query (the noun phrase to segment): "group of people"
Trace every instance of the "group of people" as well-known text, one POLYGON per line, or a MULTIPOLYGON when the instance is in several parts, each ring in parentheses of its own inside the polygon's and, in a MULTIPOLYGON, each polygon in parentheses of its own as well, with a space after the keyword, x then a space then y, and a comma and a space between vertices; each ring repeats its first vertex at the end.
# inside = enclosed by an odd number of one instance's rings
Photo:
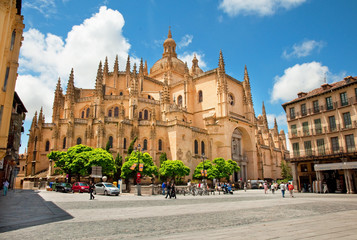
POLYGON ((294 196, 293 192, 294 188, 293 184, 288 183, 290 182, 286 183, 282 182, 279 187, 280 187, 280 189, 282 193, 282 196, 284 199, 285 195, 285 191, 288 190, 290 194, 291 197, 295 197, 294 196))
POLYGON ((168 196, 171 200, 171 198, 175 198, 176 200, 176 186, 174 182, 167 181, 166 184, 164 181, 162 184, 162 193, 165 197, 167 200, 168 196), (166 192, 166 197, 165 195, 166 192))
POLYGON ((221 189, 222 190, 224 194, 233 194, 233 190, 232 188, 234 185, 230 183, 228 183, 224 182, 226 183, 218 183, 216 189, 219 190, 221 189))

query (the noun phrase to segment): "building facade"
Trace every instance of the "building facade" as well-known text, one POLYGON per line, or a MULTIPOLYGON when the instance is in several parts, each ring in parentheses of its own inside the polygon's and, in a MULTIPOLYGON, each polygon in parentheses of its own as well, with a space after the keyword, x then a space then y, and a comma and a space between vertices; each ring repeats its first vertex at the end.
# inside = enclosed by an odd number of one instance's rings
POLYGON ((290 158, 287 160, 291 163, 294 180, 294 184, 296 188, 303 191, 308 190, 309 186, 317 192, 327 191, 332 192, 343 192, 352 193, 356 192, 357 180, 357 153, 355 145, 357 134, 357 114, 356 110, 357 98, 357 78, 349 76, 345 78, 341 81, 330 84, 325 83, 319 88, 315 89, 308 93, 300 92, 297 98, 282 105, 287 115, 289 131, 290 151, 290 158))
POLYGON ((2 180, 5 176, 5 172, 4 168, 6 167, 5 156, 11 154, 12 149, 8 149, 8 141, 11 119, 13 111, 14 93, 15 85, 17 77, 17 73, 19 53, 22 39, 22 35, 24 26, 23 21, 23 16, 21 16, 21 0, 2 0, 0 3, 0 75, 0 152, 0 184, 2 184, 2 180))
POLYGON ((137 136, 143 151, 149 152, 157 166, 159 162, 159 155, 165 151, 169 159, 180 159, 191 169, 190 179, 195 168, 204 158, 213 159, 219 157, 235 160, 242 169, 233 176, 233 181, 263 178, 275 179, 280 178, 280 163, 287 153, 284 131, 279 133, 277 123, 273 129, 269 129, 264 106, 262 115, 255 117, 247 67, 244 71, 244 80, 240 81, 226 74, 222 51, 219 55, 219 63, 217 68, 204 72, 199 66, 197 58, 193 57, 191 69, 176 56, 176 44, 169 29, 168 36, 163 45, 164 50, 161 58, 152 67, 149 73, 146 61, 132 67, 129 56, 124 71, 119 70, 118 58, 115 59, 114 68, 110 73, 107 59, 99 65, 94 89, 76 88, 74 84, 74 70, 71 71, 67 85, 66 94, 63 93, 60 78, 55 91, 52 119, 51 123, 46 123, 41 108, 39 115, 35 114, 29 134, 27 173, 34 175, 42 171, 49 171, 49 176, 53 174, 52 165, 46 155, 53 150, 64 150, 79 143, 94 147, 105 147, 109 141, 114 157, 118 153, 125 156, 130 142, 137 136))

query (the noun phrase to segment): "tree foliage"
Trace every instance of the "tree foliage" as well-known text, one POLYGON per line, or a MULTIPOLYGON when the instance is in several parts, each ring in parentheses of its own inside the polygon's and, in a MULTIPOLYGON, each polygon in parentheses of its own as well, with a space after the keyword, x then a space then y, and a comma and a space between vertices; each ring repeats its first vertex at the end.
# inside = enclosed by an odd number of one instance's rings
POLYGON ((122 159, 122 155, 121 157, 119 153, 118 153, 114 161, 115 169, 116 167, 116 172, 114 174, 114 179, 116 179, 116 180, 120 178, 122 165, 123 165, 122 159))
POLYGON ((283 159, 281 162, 281 172, 282 178, 290 180, 294 177, 292 177, 292 173, 291 169, 288 165, 283 159))
POLYGON ((202 162, 198 164, 194 172, 193 178, 198 179, 202 179, 203 177, 201 173, 201 170, 207 170, 207 179, 219 179, 226 178, 226 180, 229 180, 229 178, 235 171, 239 171, 240 169, 236 162, 230 159, 226 160, 222 158, 217 158, 212 161, 208 160, 204 160, 204 165, 202 162))
POLYGON ((63 151, 53 151, 48 154, 47 157, 55 161, 54 167, 59 168, 60 173, 64 173, 69 174, 69 181, 72 175, 76 175, 78 179, 81 176, 86 176, 90 174, 92 166, 102 166, 102 173, 106 175, 112 175, 115 168, 114 161, 112 155, 105 150, 101 149, 102 148, 94 149, 91 147, 80 144, 72 147, 67 150, 67 152, 63 151))
POLYGON ((153 177, 153 175, 157 175, 158 173, 158 169, 155 165, 149 153, 144 153, 140 151, 133 151, 126 159, 126 160, 122 167, 121 172, 121 177, 127 179, 133 177, 135 177, 137 172, 139 172, 139 165, 140 163, 144 164, 143 171, 141 171, 141 175, 144 176, 148 176, 153 177), (135 164, 136 164, 135 168, 133 170, 129 169, 135 164))
POLYGON ((162 152, 160 155, 159 159, 160 161, 160 167, 163 163, 164 162, 168 159, 167 158, 166 152, 162 152))
POLYGON ((130 154, 132 153, 134 149, 134 145, 137 139, 137 137, 135 137, 130 144, 128 150, 128 155, 132 155, 130 154))
POLYGON ((176 180, 180 179, 181 178, 190 174, 190 169, 180 160, 165 160, 161 165, 159 171, 159 175, 165 178, 170 178, 176 180))

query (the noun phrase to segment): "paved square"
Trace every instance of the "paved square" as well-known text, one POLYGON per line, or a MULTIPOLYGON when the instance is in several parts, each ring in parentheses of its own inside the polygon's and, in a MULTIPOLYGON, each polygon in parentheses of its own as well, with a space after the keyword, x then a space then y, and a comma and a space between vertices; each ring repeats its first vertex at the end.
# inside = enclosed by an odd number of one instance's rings
POLYGON ((282 198, 279 191, 274 195, 270 193, 265 195, 263 190, 238 191, 234 195, 184 196, 179 195, 177 199, 166 199, 162 196, 143 196, 123 195, 118 197, 97 195, 95 201, 89 201, 89 194, 69 194, 53 192, 17 190, 11 191, 7 197, 0 196, 0 203, 2 207, 0 211, 0 239, 144 239, 241 239, 357 239, 357 195, 296 193, 294 198, 288 197, 282 198))

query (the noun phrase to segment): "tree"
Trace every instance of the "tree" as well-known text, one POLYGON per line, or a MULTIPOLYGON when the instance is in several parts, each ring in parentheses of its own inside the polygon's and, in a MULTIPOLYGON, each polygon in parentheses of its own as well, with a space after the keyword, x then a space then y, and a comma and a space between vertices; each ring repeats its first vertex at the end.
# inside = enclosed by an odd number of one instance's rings
POLYGON ((216 168, 217 168, 218 175, 215 177, 218 179, 226 178, 226 179, 228 182, 230 177, 235 171, 239 171, 240 169, 236 162, 231 160, 232 159, 225 160, 222 158, 217 158, 213 160, 213 164, 214 163, 216 168))
POLYGON ((68 174, 68 180, 70 181, 72 175, 76 175, 79 182, 80 176, 86 176, 90 174, 92 166, 101 166, 103 174, 112 175, 112 173, 115 169, 114 162, 112 155, 106 151, 100 148, 96 149, 91 148, 91 147, 79 144, 72 147, 67 150, 67 152, 53 151, 48 154, 48 158, 55 161, 54 167, 59 168, 59 172, 68 174))
POLYGON ((292 178, 292 173, 291 169, 288 165, 283 159, 281 162, 281 174, 283 178, 287 180, 291 180, 293 177, 292 178))
POLYGON ((134 148, 134 145, 137 139, 137 137, 135 137, 130 144, 128 150, 128 155, 129 155, 133 152, 134 148))
POLYGON ((111 143, 108 139, 105 150, 110 153, 111 143))
POLYGON ((114 163, 116 170, 114 174, 114 179, 116 179, 116 180, 120 178, 122 165, 123 165, 122 160, 122 155, 121 157, 119 153, 118 153, 114 161, 114 163))
POLYGON ((203 177, 201 171, 202 170, 206 170, 207 172, 207 177, 204 178, 213 180, 212 179, 216 178, 217 173, 218 175, 216 167, 211 164, 213 163, 209 160, 205 160, 204 163, 200 162, 196 167, 194 171, 193 178, 196 179, 202 179, 203 177))
POLYGON ((190 171, 189 167, 185 166, 181 160, 167 160, 162 163, 159 170, 159 175, 164 177, 165 178, 170 178, 176 180, 176 181, 180 179, 185 176, 189 175, 190 171))
POLYGON ((137 172, 139 172, 139 164, 142 163, 143 165, 143 170, 141 171, 141 175, 144 176, 148 176, 153 177, 153 175, 157 175, 158 174, 158 170, 157 166, 155 166, 153 161, 152 158, 149 153, 144 153, 140 151, 133 151, 127 158, 121 169, 121 177, 127 179, 132 178, 130 177, 135 177, 137 172), (134 169, 130 169, 134 166, 135 165, 134 169))
POLYGON ((163 163, 164 162, 167 160, 167 156, 165 152, 162 152, 160 155, 159 159, 160 161, 160 167, 163 163))

